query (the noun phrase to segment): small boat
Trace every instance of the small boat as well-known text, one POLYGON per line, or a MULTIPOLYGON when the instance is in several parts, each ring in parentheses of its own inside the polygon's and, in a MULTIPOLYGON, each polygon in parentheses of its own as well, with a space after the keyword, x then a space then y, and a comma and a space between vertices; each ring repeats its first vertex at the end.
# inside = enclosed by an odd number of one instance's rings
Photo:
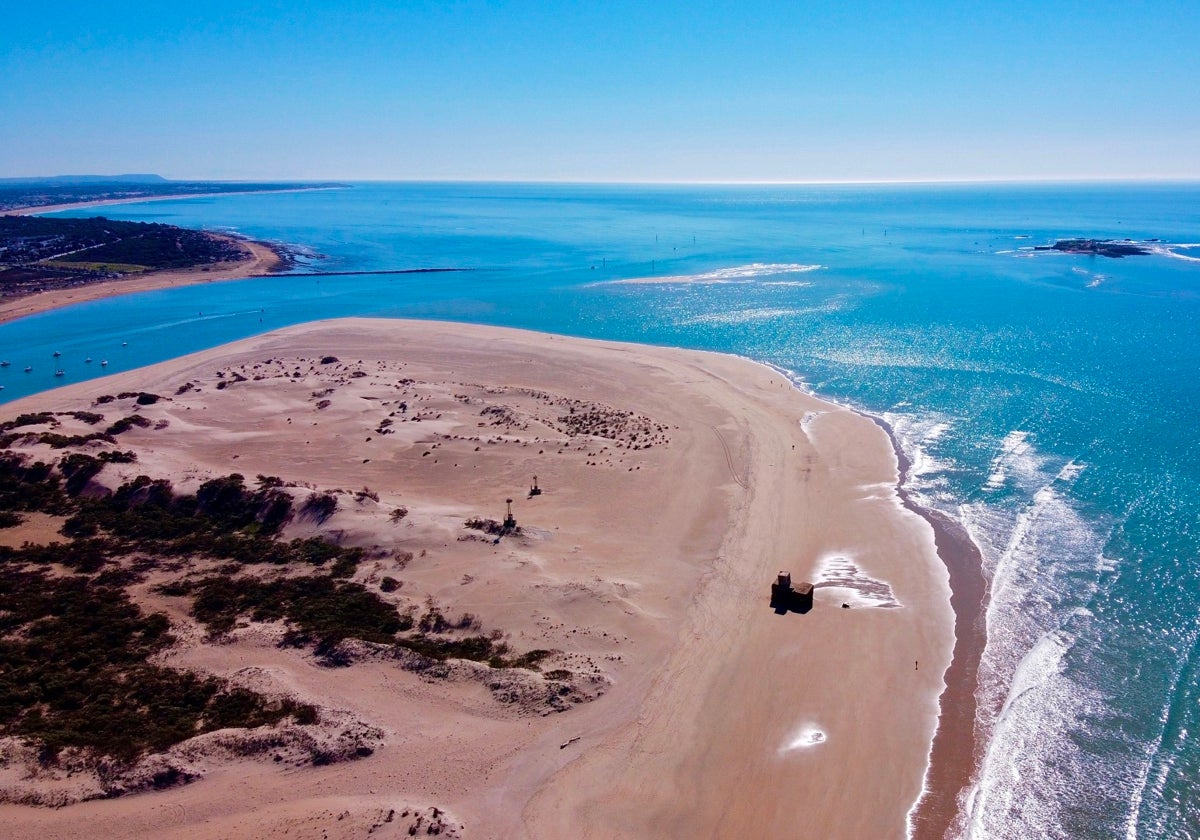
POLYGON ((107 360, 102 360, 100 364, 101 364, 102 367, 106 367, 108 363, 107 360))
POLYGON ((2 360, 4 361, 0 361, 0 367, 7 367, 11 365, 10 361, 6 360, 2 360))
POLYGON ((59 357, 61 356, 61 352, 56 350, 53 354, 54 357, 59 357))
POLYGON ((32 366, 26 366, 23 371, 27 373, 32 372, 33 369, 32 366))
POLYGON ((123 341, 122 344, 123 348, 125 345, 126 347, 128 343, 127 341, 123 341))
POLYGON ((57 377, 61 377, 65 375, 65 371, 60 369, 56 370, 54 375, 57 377))
POLYGON ((89 364, 93 361, 91 357, 87 357, 85 360, 85 363, 89 363, 89 364))

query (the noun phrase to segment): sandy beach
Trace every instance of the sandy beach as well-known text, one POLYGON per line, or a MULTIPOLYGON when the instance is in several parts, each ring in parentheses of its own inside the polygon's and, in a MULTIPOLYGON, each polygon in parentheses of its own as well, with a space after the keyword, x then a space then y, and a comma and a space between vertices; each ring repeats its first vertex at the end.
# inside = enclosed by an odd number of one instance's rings
MULTIPOLYGON (((137 451, 137 464, 109 464, 98 478, 109 486, 141 473, 169 477, 182 492, 228 472, 279 476, 291 486, 334 492, 340 504, 328 521, 289 524, 289 536, 320 535, 373 552, 354 578, 375 589, 386 576, 399 580, 397 604, 436 603, 447 616, 468 613, 519 650, 553 650, 538 673, 498 675, 469 662, 430 675, 366 654, 347 667, 330 668, 302 649, 278 647, 279 627, 248 622, 217 643, 205 640, 186 611, 148 585, 135 588, 142 609, 167 611, 179 642, 161 661, 285 692, 380 734, 370 757, 327 766, 205 755, 195 759, 197 781, 170 789, 49 809, 4 803, 0 811, 9 838, 409 836, 412 825, 470 838, 651 837, 903 838, 922 789, 956 638, 949 579, 928 521, 906 506, 898 491, 900 466, 888 435, 870 418, 802 393, 769 367, 732 356, 586 340, 466 324, 349 319, 289 328, 154 366, 63 388, 8 404, 3 413, 86 410, 148 418, 120 437, 120 448, 137 451), (780 613, 769 606, 770 585, 780 569, 816 585, 812 611, 780 613), (503 518, 507 497, 523 533, 494 542, 463 526, 470 517, 503 518), (165 397, 150 406, 97 397, 147 391, 165 397), (543 692, 550 671, 568 674, 559 700, 543 692)), ((0 533, 9 541, 50 539, 53 523, 37 519, 0 533)), ((0 793, 37 784, 0 772, 0 793)), ((62 454, 30 442, 24 451, 45 460, 62 454)))
POLYGON ((10 299, 0 299, 0 323, 73 304, 120 295, 195 284, 208 283, 266 275, 278 270, 284 262, 277 252, 264 243, 216 234, 209 235, 233 242, 248 255, 245 259, 186 269, 153 271, 112 280, 85 283, 74 287, 50 290, 31 295, 10 299))

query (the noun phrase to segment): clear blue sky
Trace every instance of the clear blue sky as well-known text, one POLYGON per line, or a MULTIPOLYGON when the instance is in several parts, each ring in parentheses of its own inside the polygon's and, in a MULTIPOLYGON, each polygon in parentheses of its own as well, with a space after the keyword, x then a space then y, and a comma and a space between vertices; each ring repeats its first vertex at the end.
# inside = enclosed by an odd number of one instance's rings
POLYGON ((174 178, 496 179, 606 181, 778 181, 1055 178, 1200 178, 1200 0, 1179 2, 791 3, 615 2, 604 0, 578 3, 394 2, 115 2, 6 3, 0 20, 0 176, 153 171, 174 178))

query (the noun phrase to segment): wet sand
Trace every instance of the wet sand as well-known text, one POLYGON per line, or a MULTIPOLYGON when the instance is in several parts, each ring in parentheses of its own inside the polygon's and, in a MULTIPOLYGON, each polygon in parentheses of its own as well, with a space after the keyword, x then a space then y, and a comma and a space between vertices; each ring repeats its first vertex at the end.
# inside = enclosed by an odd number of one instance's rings
POLYGON ((955 621, 955 642, 953 658, 945 676, 946 688, 942 695, 939 725, 933 741, 925 791, 913 814, 913 837, 919 840, 942 840, 961 814, 960 798, 965 794, 981 758, 975 730, 978 669, 986 641, 987 582, 982 572, 982 559, 978 548, 960 524, 941 512, 921 508, 912 501, 904 486, 911 465, 903 453, 890 427, 880 419, 873 418, 891 439, 900 469, 900 496, 906 507, 924 517, 934 530, 937 551, 948 570, 955 621))

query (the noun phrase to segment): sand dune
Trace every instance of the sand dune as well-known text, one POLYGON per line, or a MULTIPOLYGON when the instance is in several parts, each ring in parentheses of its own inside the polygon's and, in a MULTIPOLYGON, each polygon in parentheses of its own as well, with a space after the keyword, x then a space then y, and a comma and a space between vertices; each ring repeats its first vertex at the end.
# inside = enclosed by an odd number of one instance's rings
POLYGON ((729 356, 574 339, 458 324, 350 319, 302 326, 12 403, 6 412, 89 408, 100 395, 147 390, 170 398, 135 409, 153 422, 122 435, 120 446, 138 451, 137 464, 108 466, 99 478, 111 484, 137 472, 170 475, 180 488, 231 472, 280 476, 295 494, 338 490, 338 509, 326 522, 297 518, 288 535, 318 534, 378 551, 356 574, 369 587, 393 576, 397 604, 436 603, 448 617, 468 613, 519 650, 551 649, 540 673, 498 673, 472 662, 425 674, 363 648, 349 667, 329 668, 308 652, 275 646, 277 627, 245 624, 218 645, 186 632, 187 613, 146 586, 138 595, 147 607, 169 610, 182 640, 164 661, 292 694, 380 732, 370 757, 329 766, 244 759, 200 762, 197 781, 174 789, 50 810, 2 804, 0 813, 10 837, 319 837, 408 836, 411 826, 461 837, 900 837, 922 785, 954 634, 947 579, 927 523, 898 504, 896 459, 886 435, 867 418, 799 392, 771 369, 729 356), (770 582, 781 567, 818 584, 813 611, 780 615, 768 606, 770 582), (498 541, 463 524, 470 517, 502 519, 508 497, 523 534, 498 541), (544 691, 550 668, 571 674, 557 701, 544 691), (528 496, 534 474, 543 493, 528 496))

